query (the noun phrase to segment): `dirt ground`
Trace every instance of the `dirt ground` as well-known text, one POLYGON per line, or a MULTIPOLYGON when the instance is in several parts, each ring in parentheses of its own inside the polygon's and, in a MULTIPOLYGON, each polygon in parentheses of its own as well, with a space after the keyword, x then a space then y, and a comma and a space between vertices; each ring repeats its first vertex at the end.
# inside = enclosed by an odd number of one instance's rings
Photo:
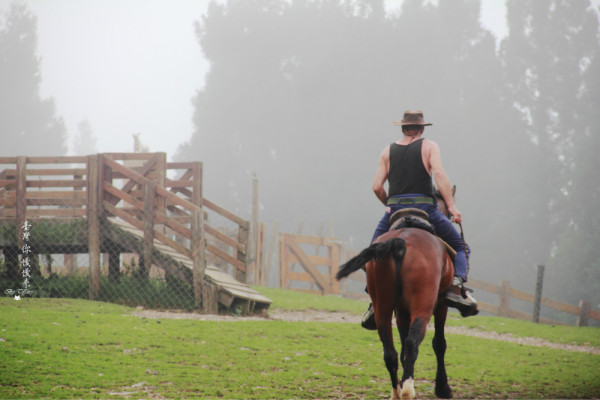
MULTIPOLYGON (((208 315, 196 313, 192 313, 146 310, 139 307, 132 315, 142 318, 159 319, 191 319, 203 321, 246 321, 250 320, 259 321, 291 321, 353 323, 359 325, 361 317, 341 312, 332 312, 312 310, 295 311, 279 310, 271 310, 266 316, 238 317, 223 315, 208 315)), ((510 334, 503 334, 463 327, 455 327, 447 326, 445 329, 446 333, 453 334, 457 334, 487 339, 498 340, 525 345, 551 348, 595 354, 600 354, 600 349, 595 347, 552 343, 541 339, 530 337, 523 338, 514 336, 510 334)), ((433 329, 431 325, 428 329, 433 329)))

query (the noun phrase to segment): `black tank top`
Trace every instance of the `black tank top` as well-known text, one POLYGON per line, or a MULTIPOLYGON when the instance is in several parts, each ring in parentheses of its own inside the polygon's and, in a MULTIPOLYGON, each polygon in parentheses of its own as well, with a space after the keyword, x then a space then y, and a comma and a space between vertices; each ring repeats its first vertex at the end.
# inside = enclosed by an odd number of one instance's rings
POLYGON ((408 145, 399 145, 393 142, 390 146, 390 168, 388 176, 389 188, 389 197, 404 194, 418 193, 433 196, 433 184, 431 175, 427 172, 422 159, 422 147, 423 139, 420 139, 408 145))

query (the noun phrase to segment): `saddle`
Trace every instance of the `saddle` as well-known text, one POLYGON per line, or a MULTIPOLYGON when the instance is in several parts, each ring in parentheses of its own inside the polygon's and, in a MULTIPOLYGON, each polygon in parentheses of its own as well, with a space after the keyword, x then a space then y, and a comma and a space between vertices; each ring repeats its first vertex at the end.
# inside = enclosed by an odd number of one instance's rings
POLYGON ((436 235, 434 226, 429 220, 428 214, 423 210, 415 208, 406 208, 396 211, 390 218, 390 225, 391 223, 390 231, 403 228, 416 228, 424 230, 436 236, 445 246, 452 260, 454 260, 456 256, 456 251, 447 243, 436 235))
POLYGON ((410 227, 411 228, 417 228, 425 230, 434 235, 435 235, 435 228, 429 221, 428 215, 425 211, 415 208, 407 208, 396 211, 390 218, 391 230, 410 227))

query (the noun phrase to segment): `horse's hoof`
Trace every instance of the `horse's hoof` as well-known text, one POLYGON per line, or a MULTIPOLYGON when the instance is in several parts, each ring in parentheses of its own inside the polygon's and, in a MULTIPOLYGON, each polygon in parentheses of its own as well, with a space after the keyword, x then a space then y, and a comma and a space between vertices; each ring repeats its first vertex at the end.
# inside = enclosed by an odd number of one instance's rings
POLYGON ((444 399, 450 399, 454 396, 452 396, 452 391, 448 384, 444 384, 446 385, 436 386, 435 391, 436 397, 444 399))
POLYGON ((397 388, 392 388, 391 400, 396 400, 400 399, 397 388))
POLYGON ((400 391, 400 397, 402 400, 409 399, 413 399, 417 396, 416 395, 414 388, 414 382, 412 378, 410 378, 403 382, 401 393, 400 391))

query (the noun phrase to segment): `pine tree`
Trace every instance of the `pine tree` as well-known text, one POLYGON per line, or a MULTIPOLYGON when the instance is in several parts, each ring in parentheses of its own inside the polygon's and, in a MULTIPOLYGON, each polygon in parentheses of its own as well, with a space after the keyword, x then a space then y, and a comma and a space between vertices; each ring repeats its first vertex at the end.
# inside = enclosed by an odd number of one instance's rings
POLYGON ((65 141, 66 131, 63 119, 57 116, 53 98, 41 99, 39 89, 41 79, 40 66, 40 59, 37 55, 37 20, 22 2, 14 1, 0 21, 0 89, 0 134, 3 140, 0 150, 0 154, 6 156, 29 155, 64 155, 68 151, 65 141))

